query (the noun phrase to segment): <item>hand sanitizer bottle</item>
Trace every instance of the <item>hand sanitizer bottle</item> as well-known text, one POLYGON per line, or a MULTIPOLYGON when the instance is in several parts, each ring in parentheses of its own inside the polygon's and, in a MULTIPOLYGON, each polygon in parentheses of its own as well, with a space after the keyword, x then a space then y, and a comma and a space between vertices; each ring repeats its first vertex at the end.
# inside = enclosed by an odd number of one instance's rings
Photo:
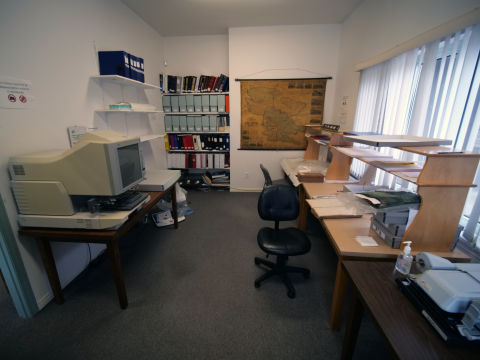
POLYGON ((408 245, 406 245, 403 250, 398 256, 395 268, 396 270, 405 275, 409 275, 413 258, 414 257, 410 254, 411 250, 411 246, 410 248, 411 241, 406 241, 408 242, 403 242, 408 245))

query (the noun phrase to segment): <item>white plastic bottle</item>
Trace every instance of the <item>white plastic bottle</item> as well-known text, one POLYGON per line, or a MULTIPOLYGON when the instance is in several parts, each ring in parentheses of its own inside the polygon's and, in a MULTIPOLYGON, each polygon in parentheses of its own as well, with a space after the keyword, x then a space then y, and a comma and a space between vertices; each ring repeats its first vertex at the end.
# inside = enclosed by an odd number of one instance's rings
POLYGON ((398 256, 395 268, 396 268, 396 270, 405 275, 409 275, 413 259, 413 256, 409 253, 411 253, 411 246, 410 248, 411 241, 406 241, 408 242, 403 242, 408 245, 406 245, 403 250, 398 256))

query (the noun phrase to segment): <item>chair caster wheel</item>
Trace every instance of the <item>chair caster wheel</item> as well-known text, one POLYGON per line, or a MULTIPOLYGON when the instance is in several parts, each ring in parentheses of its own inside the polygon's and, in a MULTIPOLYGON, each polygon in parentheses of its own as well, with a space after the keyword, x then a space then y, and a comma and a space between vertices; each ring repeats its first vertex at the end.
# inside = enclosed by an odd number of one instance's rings
POLYGON ((289 291, 287 294, 288 297, 292 299, 295 298, 295 292, 293 292, 289 291))
POLYGON ((305 279, 308 279, 310 275, 310 272, 306 273, 304 273, 303 276, 305 279))
POLYGON ((254 286, 256 287, 254 288, 259 288, 260 286, 260 282, 255 281, 254 286))

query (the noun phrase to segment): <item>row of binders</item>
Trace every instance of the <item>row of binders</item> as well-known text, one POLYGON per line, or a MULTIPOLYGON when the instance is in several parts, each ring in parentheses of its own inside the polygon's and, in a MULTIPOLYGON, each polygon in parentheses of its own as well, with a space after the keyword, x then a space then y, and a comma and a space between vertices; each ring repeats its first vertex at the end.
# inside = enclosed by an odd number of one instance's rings
POLYGON ((182 150, 193 151, 230 151, 230 136, 226 134, 207 134, 195 135, 187 134, 185 135, 164 135, 165 149, 168 151, 182 150))
POLYGON ((144 83, 145 82, 144 67, 144 58, 137 57, 124 51, 98 51, 100 75, 117 75, 134 80, 144 83))
POLYGON ((229 112, 229 95, 180 95, 178 96, 163 96, 162 98, 163 108, 165 113, 184 113, 207 112, 229 112))
POLYGON ((217 132, 229 131, 230 127, 230 119, 229 115, 219 115, 221 116, 213 115, 197 116, 175 115, 165 115, 164 120, 166 132, 217 132))
MULTIPOLYGON (((198 78, 195 76, 184 76, 186 77, 168 75, 166 81, 166 93, 190 93, 213 92, 229 92, 229 77, 222 74, 219 77, 202 75, 198 78)), ((160 74, 160 83, 162 92, 163 92, 164 78, 163 74, 160 74)))
POLYGON ((167 165, 169 169, 222 169, 230 167, 230 158, 229 154, 222 154, 188 153, 167 153, 167 165))

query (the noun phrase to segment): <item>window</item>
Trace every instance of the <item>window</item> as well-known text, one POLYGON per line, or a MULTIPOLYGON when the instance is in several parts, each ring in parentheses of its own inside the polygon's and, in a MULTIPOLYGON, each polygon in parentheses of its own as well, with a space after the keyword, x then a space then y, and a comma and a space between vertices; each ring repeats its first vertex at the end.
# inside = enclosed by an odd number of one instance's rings
MULTIPOLYGON (((379 64, 363 70, 361 74, 354 127, 354 131, 369 131, 387 134, 402 134, 451 139, 455 148, 480 152, 480 114, 478 110, 480 99, 480 71, 479 67, 480 45, 480 24, 473 26, 403 54, 379 64)), ((465 228, 462 236, 480 251, 479 233, 480 199, 478 188, 472 188, 467 199, 461 223, 465 228)), ((391 188, 406 187, 415 190, 416 186, 377 169, 375 184, 382 184, 391 188)), ((380 147, 379 151, 386 152, 400 159, 412 161, 425 161, 422 156, 393 149, 380 147)), ((351 170, 353 176, 360 177, 366 169, 366 165, 354 159, 351 170)), ((478 170, 474 182, 480 187, 480 176, 478 170)))

